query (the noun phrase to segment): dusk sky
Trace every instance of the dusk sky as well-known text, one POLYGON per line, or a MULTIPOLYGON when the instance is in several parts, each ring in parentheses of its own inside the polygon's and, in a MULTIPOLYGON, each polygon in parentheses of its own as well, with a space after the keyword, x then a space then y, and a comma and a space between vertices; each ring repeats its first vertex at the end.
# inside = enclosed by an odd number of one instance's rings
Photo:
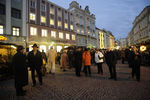
POLYGON ((95 14, 96 18, 96 26, 101 29, 105 29, 112 32, 116 39, 124 38, 127 37, 127 36, 130 31, 132 27, 132 23, 137 15, 147 6, 150 5, 150 0, 48 0, 62 7, 67 9, 69 8, 69 4, 73 1, 77 1, 82 7, 84 9, 86 5, 88 5, 91 12, 91 13, 95 14))

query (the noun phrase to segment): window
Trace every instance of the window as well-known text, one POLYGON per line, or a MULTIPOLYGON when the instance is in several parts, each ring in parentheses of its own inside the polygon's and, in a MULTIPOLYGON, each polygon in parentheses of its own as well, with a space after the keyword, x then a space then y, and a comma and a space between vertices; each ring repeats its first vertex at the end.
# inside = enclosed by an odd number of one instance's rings
POLYGON ((53 14, 54 16, 54 8, 52 6, 50 9, 50 14, 53 14))
POLYGON ((77 29, 77 33, 80 33, 80 31, 78 27, 77 29))
POLYGON ((63 39, 63 33, 61 32, 59 32, 59 38, 63 39))
POLYGON ((50 25, 54 25, 54 19, 50 19, 50 25))
POLYGON ((64 25, 66 29, 68 28, 68 24, 66 22, 65 25, 64 25))
POLYGON ((4 30, 4 29, 3 25, 0 25, 0 34, 3 34, 4 30))
POLYGON ((46 22, 46 20, 45 16, 41 16, 41 22, 44 23, 46 22))
POLYGON ((73 25, 70 25, 70 29, 73 30, 73 25))
POLYGON ((72 40, 75 40, 75 35, 72 35, 72 40))
POLYGON ((47 30, 43 29, 42 30, 42 37, 47 37, 47 30))
POLYGON ((41 11, 46 11, 46 8, 44 4, 42 4, 41 7, 41 11))
POLYGON ((5 5, 0 4, 0 15, 4 15, 5 13, 5 5))
POLYGON ((58 27, 59 27, 63 26, 61 25, 61 21, 58 21, 58 27))
POLYGON ((70 39, 70 35, 66 33, 66 39, 70 40, 68 39, 70 39))
POLYGON ((13 8, 12 9, 11 16, 18 19, 21 19, 21 10, 20 10, 13 8))
POLYGON ((56 31, 51 31, 51 37, 57 38, 56 37, 56 31))
POLYGON ((30 2, 30 6, 33 8, 35 8, 36 5, 35 0, 31 0, 30 2))
POLYGON ((37 28, 34 27, 30 27, 30 35, 37 35, 37 28))
POLYGON ((34 13, 30 13, 30 20, 34 20, 35 22, 36 17, 34 13))
POLYGON ((62 13, 60 7, 58 10, 58 16, 61 17, 62 17, 62 13))
POLYGON ((81 30, 82 35, 84 32, 83 27, 81 30))
POLYGON ((20 30, 20 28, 14 27, 13 28, 13 35, 15 36, 19 36, 20 30))

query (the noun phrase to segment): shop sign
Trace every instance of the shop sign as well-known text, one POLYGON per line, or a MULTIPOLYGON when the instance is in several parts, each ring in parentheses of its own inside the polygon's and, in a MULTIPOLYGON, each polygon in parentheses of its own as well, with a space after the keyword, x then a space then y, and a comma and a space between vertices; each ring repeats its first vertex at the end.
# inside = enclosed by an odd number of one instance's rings
POLYGON ((0 36, 0 41, 6 41, 8 39, 6 37, 2 36, 0 36))

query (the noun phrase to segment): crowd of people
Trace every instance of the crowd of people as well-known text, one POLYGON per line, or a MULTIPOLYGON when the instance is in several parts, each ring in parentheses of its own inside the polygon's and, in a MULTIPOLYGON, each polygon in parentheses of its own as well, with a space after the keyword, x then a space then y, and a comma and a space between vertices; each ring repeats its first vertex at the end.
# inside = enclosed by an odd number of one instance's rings
POLYGON ((16 95, 19 96, 23 96, 27 93, 26 92, 23 88, 24 86, 28 84, 28 68, 30 68, 32 77, 33 87, 35 87, 37 82, 35 78, 36 74, 38 76, 39 84, 41 85, 43 84, 42 77, 46 74, 50 74, 55 75, 56 69, 56 63, 58 64, 61 70, 65 72, 68 68, 69 69, 75 68, 75 74, 78 78, 79 77, 81 76, 81 72, 85 72, 84 73, 86 77, 91 77, 91 65, 96 65, 97 67, 97 74, 99 74, 103 75, 103 64, 105 61, 107 65, 109 70, 110 75, 109 79, 112 79, 117 80, 116 68, 117 60, 122 59, 122 64, 127 59, 130 68, 132 68, 132 77, 136 76, 137 81, 140 81, 140 67, 141 61, 140 52, 136 49, 132 48, 120 51, 118 50, 113 50, 113 51, 109 49, 105 50, 97 49, 92 49, 80 47, 70 48, 66 49, 62 49, 61 52, 56 52, 56 51, 52 46, 48 51, 46 54, 42 49, 41 53, 38 49, 37 43, 32 46, 33 48, 34 49, 25 55, 24 52, 24 47, 22 46, 18 46, 17 51, 13 58, 12 65, 14 69, 15 81, 16 95))

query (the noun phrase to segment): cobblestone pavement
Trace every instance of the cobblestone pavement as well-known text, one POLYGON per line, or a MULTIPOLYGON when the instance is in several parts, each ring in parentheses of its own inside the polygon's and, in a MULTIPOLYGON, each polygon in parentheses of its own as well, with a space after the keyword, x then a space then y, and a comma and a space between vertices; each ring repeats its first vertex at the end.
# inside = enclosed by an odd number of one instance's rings
POLYGON ((127 67, 129 66, 126 64, 117 64, 117 75, 118 79, 117 81, 111 80, 108 79, 109 76, 107 64, 103 64, 104 74, 102 75, 98 75, 96 70, 97 68, 96 66, 92 66, 92 77, 85 77, 83 73, 81 77, 76 77, 73 69, 63 72, 62 72, 58 67, 55 75, 51 75, 49 74, 44 77, 43 78, 43 84, 42 86, 38 85, 36 87, 32 87, 31 80, 29 85, 24 88, 27 90, 27 95, 23 97, 17 97, 15 94, 14 81, 13 79, 1 82, 0 83, 0 100, 150 100, 150 67, 141 67, 141 82, 138 82, 131 78, 131 69, 127 67))

